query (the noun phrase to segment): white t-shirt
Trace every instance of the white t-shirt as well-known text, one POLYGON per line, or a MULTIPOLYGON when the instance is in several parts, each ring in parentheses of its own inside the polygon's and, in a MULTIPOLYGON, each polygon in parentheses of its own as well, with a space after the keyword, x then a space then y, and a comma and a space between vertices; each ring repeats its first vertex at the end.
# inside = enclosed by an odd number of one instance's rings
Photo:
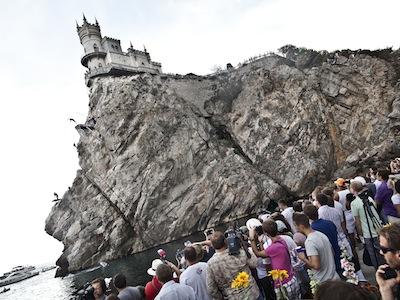
POLYGON ((195 264, 188 267, 180 276, 180 283, 189 286, 194 290, 197 299, 201 299, 210 300, 213 298, 208 294, 206 281, 207 267, 207 263, 203 262, 199 262, 195 264))
POLYGON ((345 211, 345 207, 339 202, 338 201, 334 201, 334 207, 339 213, 343 214, 343 211, 345 211))
POLYGON ((354 233, 355 231, 355 222, 354 217, 351 210, 347 210, 343 213, 345 213, 346 223, 346 228, 349 234, 354 233))
POLYGON ((291 227, 293 233, 297 232, 296 231, 295 227, 293 223, 293 215, 294 211, 292 207, 288 207, 281 212, 281 213, 285 218, 291 227))
POLYGON ((346 207, 346 195, 350 193, 349 189, 345 189, 347 190, 342 190, 337 192, 339 197, 339 203, 343 206, 344 210, 346 207))
POLYGON ((335 225, 337 229, 339 237, 343 234, 343 229, 341 225, 341 223, 344 219, 342 209, 340 213, 339 210, 335 208, 331 207, 327 205, 322 205, 318 210, 319 219, 320 218, 326 220, 332 221, 335 225))
POLYGON ((392 201, 394 205, 400 205, 400 194, 394 194, 391 198, 392 201))

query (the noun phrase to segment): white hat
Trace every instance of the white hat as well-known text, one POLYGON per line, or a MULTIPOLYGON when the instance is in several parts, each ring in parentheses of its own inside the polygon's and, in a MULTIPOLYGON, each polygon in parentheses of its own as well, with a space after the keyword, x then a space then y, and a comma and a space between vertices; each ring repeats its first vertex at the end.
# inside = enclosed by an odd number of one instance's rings
POLYGON ((264 222, 268 219, 270 218, 271 214, 267 213, 266 214, 262 214, 257 217, 262 220, 264 222))
POLYGON ((350 180, 351 183, 355 181, 356 181, 360 182, 364 187, 366 185, 366 181, 364 177, 360 176, 355 177, 354 179, 350 180))
POLYGON ((278 221, 275 221, 277 225, 277 229, 279 233, 280 232, 283 231, 287 229, 286 225, 280 220, 276 220, 278 221))
POLYGON ((164 263, 159 259, 156 259, 152 261, 151 269, 150 267, 147 271, 148 275, 155 276, 157 267, 162 264, 164 263))
POLYGON ((253 219, 249 219, 246 223, 246 228, 247 226, 248 230, 255 229, 257 227, 262 226, 262 224, 258 219, 252 218, 253 219))

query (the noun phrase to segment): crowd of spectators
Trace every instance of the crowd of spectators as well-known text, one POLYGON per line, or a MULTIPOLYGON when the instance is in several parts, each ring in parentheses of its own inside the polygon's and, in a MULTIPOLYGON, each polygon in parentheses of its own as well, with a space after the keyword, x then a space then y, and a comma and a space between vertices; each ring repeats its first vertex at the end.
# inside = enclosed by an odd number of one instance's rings
POLYGON ((262 213, 256 218, 249 219, 243 227, 231 226, 226 232, 205 230, 205 241, 187 244, 177 261, 177 265, 162 258, 154 260, 147 272, 153 278, 143 287, 128 287, 124 274, 117 274, 112 281, 115 293, 105 296, 105 281, 99 278, 92 282, 96 299, 146 300, 215 299, 265 299, 270 300, 289 299, 321 299, 325 300, 366 299, 400 300, 400 159, 394 159, 388 168, 377 169, 371 168, 366 176, 357 176, 352 179, 337 178, 330 186, 319 186, 314 189, 309 198, 292 201, 280 198, 276 211, 262 213), (376 283, 367 281, 361 268, 362 264, 372 266, 376 269, 376 283), (359 257, 357 249, 364 255, 359 257))

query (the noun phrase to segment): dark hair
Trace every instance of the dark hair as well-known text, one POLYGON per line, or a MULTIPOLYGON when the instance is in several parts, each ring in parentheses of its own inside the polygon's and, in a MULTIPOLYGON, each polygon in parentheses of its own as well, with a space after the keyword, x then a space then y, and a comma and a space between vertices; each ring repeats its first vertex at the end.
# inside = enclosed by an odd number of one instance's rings
POLYGON ((190 262, 195 262, 197 258, 197 254, 195 248, 191 246, 189 246, 184 248, 184 254, 185 260, 186 260, 190 262))
POLYGON ((156 272, 157 279, 164 284, 173 279, 173 271, 171 267, 165 264, 161 264, 157 267, 156 272))
POLYGON ((400 223, 391 223, 391 224, 384 226, 381 230, 379 234, 385 238, 388 242, 388 246, 393 249, 400 250, 400 238, 399 240, 400 234, 400 223))
POLYGON ((312 221, 318 220, 318 208, 313 205, 306 205, 304 208, 304 213, 309 219, 314 220, 312 221))
POLYGON ((318 288, 313 299, 318 300, 356 300, 360 299, 365 300, 372 300, 376 298, 367 290, 362 288, 359 286, 346 282, 335 280, 329 280, 322 283, 318 288))
POLYGON ((307 228, 311 227, 310 226, 309 222, 309 218, 303 213, 294 213, 293 216, 293 222, 298 226, 302 225, 307 228))
POLYGON ((139 286, 136 287, 139 291, 143 299, 145 299, 145 287, 139 285, 139 286))
POLYGON ((390 171, 386 169, 379 169, 377 172, 377 176, 383 177, 382 178, 383 180, 387 180, 389 179, 390 171))
POLYGON ((352 189, 356 192, 358 193, 362 191, 364 187, 363 186, 361 182, 357 181, 353 181, 353 183, 352 181, 350 185, 351 189, 352 189))
POLYGON ((226 247, 226 242, 225 237, 223 233, 219 231, 215 231, 212 235, 210 239, 211 242, 214 249, 221 249, 224 247, 226 247))
POLYGON ((278 234, 278 230, 276 222, 272 220, 267 220, 263 222, 262 227, 264 232, 268 235, 272 237, 274 237, 278 234))
POLYGON ((104 294, 106 292, 107 288, 104 278, 100 278, 102 277, 94 279, 91 283, 91 285, 98 283, 99 283, 101 288, 104 294))
POLYGON ((285 199, 280 199, 279 201, 278 199, 278 204, 282 204, 286 206, 288 206, 288 201, 285 199))
POLYGON ((302 210, 302 202, 300 201, 295 201, 293 204, 293 210, 296 212, 302 212, 303 208, 302 210))
POLYGON ((124 276, 122 273, 119 273, 115 275, 113 279, 114 286, 118 289, 122 289, 126 287, 127 286, 125 274, 124 276))
POLYGON ((115 294, 111 294, 107 296, 106 300, 120 300, 115 294))
POLYGON ((400 179, 396 181, 394 185, 394 188, 397 193, 400 193, 400 179))
POLYGON ((276 221, 280 220, 281 221, 285 224, 286 228, 286 232, 291 232, 292 230, 291 226, 290 225, 286 219, 281 213, 277 212, 276 212, 272 214, 271 217, 272 220, 276 221))
POLYGON ((320 192, 328 196, 333 197, 334 193, 334 190, 330 188, 325 187, 327 188, 325 188, 320 192))
POLYGON ((328 196, 325 194, 321 193, 316 195, 316 201, 318 201, 321 206, 326 205, 328 204, 329 200, 328 196))

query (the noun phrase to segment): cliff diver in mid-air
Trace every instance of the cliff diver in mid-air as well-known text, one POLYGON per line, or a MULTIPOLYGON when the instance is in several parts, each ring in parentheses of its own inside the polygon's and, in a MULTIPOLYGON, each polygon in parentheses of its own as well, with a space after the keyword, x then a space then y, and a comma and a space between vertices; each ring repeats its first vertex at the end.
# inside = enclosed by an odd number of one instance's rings
POLYGON ((58 194, 54 192, 54 195, 55 199, 51 201, 54 202, 61 200, 61 198, 60 200, 58 194))

